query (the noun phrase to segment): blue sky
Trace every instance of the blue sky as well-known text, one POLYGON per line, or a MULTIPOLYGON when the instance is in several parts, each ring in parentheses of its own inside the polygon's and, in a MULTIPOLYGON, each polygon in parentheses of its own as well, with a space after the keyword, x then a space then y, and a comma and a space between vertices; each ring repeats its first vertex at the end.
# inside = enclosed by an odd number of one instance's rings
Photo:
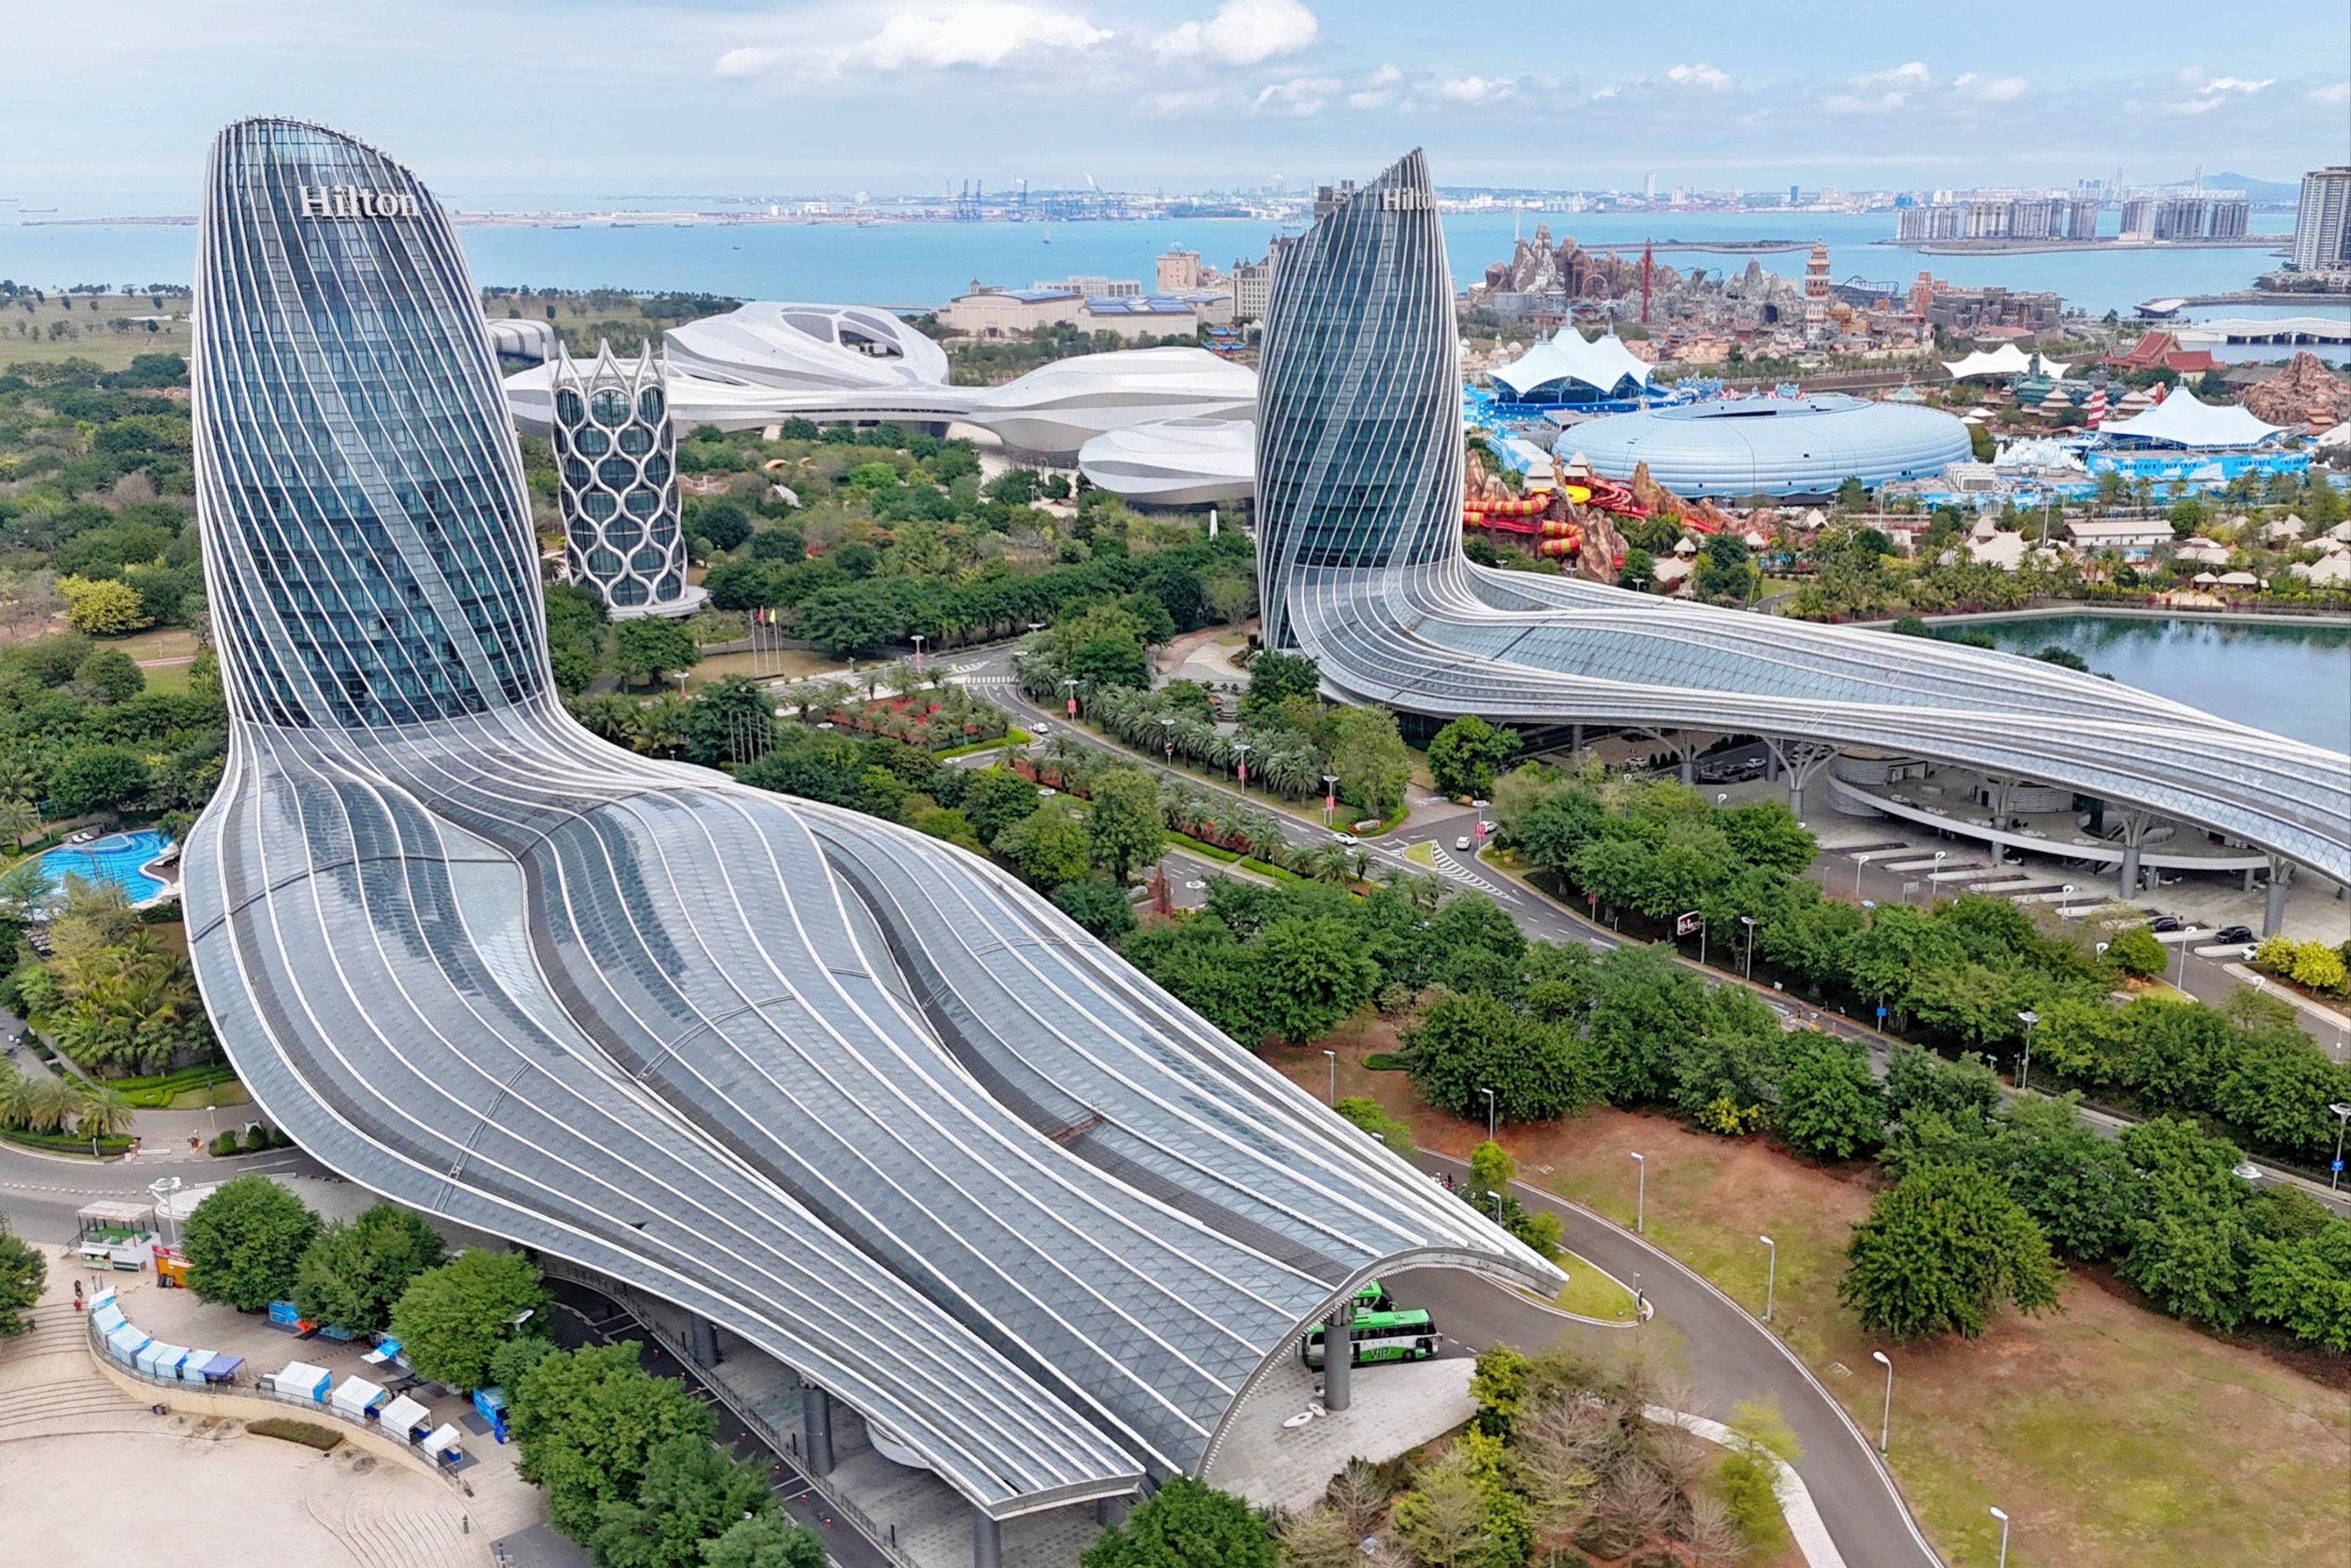
POLYGON ((2299 0, 2224 14, 2207 5, 1719 3, 1710 0, 1605 5, 1374 0, 118 0, 100 9, 29 3, 10 24, 8 85, 0 103, 0 193, 193 193, 208 137, 226 119, 263 111, 319 119, 386 146, 454 196, 935 192, 958 180, 1174 190, 1368 174, 1405 147, 1426 145, 1439 182, 1583 188, 1660 183, 1750 188, 2052 183, 2115 172, 2149 183, 2227 169, 2277 181, 2351 155, 2351 6, 2299 0))

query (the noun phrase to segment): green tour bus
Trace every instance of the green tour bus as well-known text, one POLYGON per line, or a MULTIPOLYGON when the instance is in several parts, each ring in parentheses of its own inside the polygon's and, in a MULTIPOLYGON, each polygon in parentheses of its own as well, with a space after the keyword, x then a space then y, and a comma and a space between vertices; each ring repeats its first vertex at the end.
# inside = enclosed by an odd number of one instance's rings
POLYGON ((1354 1299, 1354 1308, 1357 1312, 1384 1312, 1394 1310, 1395 1304, 1386 1288, 1379 1281, 1368 1281, 1357 1290, 1354 1299))
MULTIPOLYGON (((1415 1309, 1369 1312, 1358 1312, 1350 1329, 1351 1364, 1430 1359, 1437 1354, 1441 1338, 1428 1311, 1415 1309)), ((1320 1369, 1323 1364, 1324 1330, 1319 1324, 1307 1334, 1301 1344, 1302 1360, 1310 1369, 1320 1369)))

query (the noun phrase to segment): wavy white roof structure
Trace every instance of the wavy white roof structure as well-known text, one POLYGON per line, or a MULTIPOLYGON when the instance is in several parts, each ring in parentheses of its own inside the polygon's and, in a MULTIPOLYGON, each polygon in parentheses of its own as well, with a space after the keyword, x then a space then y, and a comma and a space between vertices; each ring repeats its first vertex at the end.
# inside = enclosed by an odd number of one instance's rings
POLYGON ((1957 362, 1946 362, 1946 368, 1954 382, 1982 377, 2028 374, 2032 371, 2035 359, 2039 359, 2040 371, 2053 380, 2062 380, 2070 364, 2028 355, 2012 342, 2005 342, 1993 351, 1974 350, 1957 362))
POLYGON ((1491 378, 1522 399, 1536 389, 1554 382, 1572 381, 1607 394, 1628 376, 1637 387, 1650 385, 1652 367, 1634 355, 1613 332, 1589 341, 1572 327, 1562 327, 1552 338, 1539 342, 1512 364, 1491 371, 1491 378))
POLYGON ((2188 448, 2231 448, 2253 446, 2281 433, 2283 427, 2269 424, 2241 405, 2207 403, 2183 389, 2176 390, 2150 409, 2125 421, 2105 423, 2101 433, 2107 437, 2135 437, 2188 448))
MULTIPOLYGON (((1245 421, 1253 417, 1257 400, 1257 373, 1201 349, 1174 346, 1089 354, 1054 361, 1008 383, 985 388, 916 382, 871 387, 792 387, 753 381, 746 374, 715 375, 670 361, 667 388, 673 420, 681 430, 708 423, 725 431, 756 428, 795 417, 828 421, 963 422, 991 431, 1011 447, 1057 457, 1073 457, 1092 436, 1144 423, 1177 418, 1245 421)), ((553 405, 549 371, 535 366, 506 379, 506 392, 517 423, 536 434, 548 429, 553 405)))
POLYGON ((890 312, 868 307, 766 301, 747 303, 731 312, 690 322, 664 332, 666 360, 674 371, 708 380, 799 392, 942 385, 948 380, 948 358, 936 343, 890 312))
POLYGON ((1141 424, 1099 435, 1086 442, 1079 455, 1079 470, 1093 486, 1134 501, 1172 507, 1207 505, 1247 499, 1255 488, 1254 424, 1245 420, 1179 419, 1141 424))
POLYGON ((224 1047, 265 1113, 331 1170, 402 1203, 595 1270, 704 1318, 861 1413, 972 1504, 977 1557, 1001 1519, 1133 1492, 1142 1479, 1200 1473, 1246 1392, 1369 1278, 1417 1264, 1467 1267, 1552 1294, 1560 1272, 1185 1008, 1031 891, 981 858, 891 823, 610 747, 564 711, 550 674, 529 497, 474 287, 444 212, 404 166, 334 131, 284 120, 243 120, 214 144, 201 218, 193 361, 198 508, 230 720, 228 768, 183 856, 192 959, 224 1047), (303 186, 390 193, 407 216, 306 213, 303 186))

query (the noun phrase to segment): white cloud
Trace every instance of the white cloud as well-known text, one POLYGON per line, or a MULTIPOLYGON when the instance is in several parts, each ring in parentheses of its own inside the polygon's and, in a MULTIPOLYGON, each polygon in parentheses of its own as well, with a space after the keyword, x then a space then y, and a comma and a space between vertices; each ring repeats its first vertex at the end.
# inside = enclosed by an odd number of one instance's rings
POLYGON ((1900 91, 1887 91, 1872 98, 1847 93, 1833 95, 1823 101, 1823 108, 1831 112, 1842 114, 1863 114, 1885 112, 1903 107, 1908 100, 1908 95, 1900 91))
POLYGON ((1306 47, 1319 40, 1319 24, 1313 13, 1300 0, 1227 0, 1210 18, 1186 22, 1155 40, 1155 50, 1165 59, 1202 57, 1230 65, 1250 65, 1306 47))
POLYGON ((747 78, 764 74, 781 58, 780 50, 752 47, 742 47, 728 50, 718 58, 714 68, 714 74, 721 78, 747 78))
POLYGON ((2177 79, 2190 89, 2192 96, 2166 104, 2164 108, 2173 113, 2194 115, 2205 113, 2229 101, 2231 94, 2250 96, 2272 86, 2276 78, 2242 78, 2232 76, 2210 76, 2200 67, 2191 66, 2181 69, 2177 79))
POLYGON ((1301 77, 1265 87, 1254 100, 1257 108, 1303 117, 1318 113, 1332 96, 1338 92, 1343 84, 1336 78, 1325 77, 1301 77))
POLYGON ((1698 87, 1712 90, 1727 89, 1733 85, 1733 78, 1727 72, 1704 61, 1694 64, 1678 64, 1670 68, 1667 74, 1669 80, 1677 84, 1698 87))
POLYGON ((1392 63, 1385 63, 1377 68, 1369 78, 1366 85, 1374 88, 1395 84, 1403 79, 1403 73, 1400 68, 1392 63))
POLYGON ((1440 81, 1431 89, 1437 97, 1454 102, 1469 103, 1496 101, 1514 96, 1518 89, 1516 82, 1508 78, 1489 78, 1472 75, 1466 77, 1440 81))
POLYGON ((2022 96, 2031 88, 2029 79, 2021 76, 1985 78, 1972 72, 1955 77, 1952 86, 1965 96, 1994 102, 2009 101, 2022 96))
POLYGON ((1077 14, 1040 5, 978 0, 892 15, 867 42, 841 52, 839 65, 883 69, 995 67, 1024 50, 1082 51, 1113 37, 1077 14))
POLYGON ((1188 89, 1159 91, 1146 95, 1143 101, 1147 112, 1171 118, 1180 118, 1206 112, 1215 108, 1222 95, 1214 87, 1188 89))
POLYGON ((1890 69, 1858 76, 1852 78, 1854 85, 1862 87, 1877 86, 1899 87, 1905 85, 1924 85, 1931 79, 1928 67, 1921 61, 1914 60, 1890 69))
POLYGON ((2313 91, 2308 96, 2312 101, 2323 104, 2338 104, 2351 101, 2351 81, 2340 81, 2313 91))

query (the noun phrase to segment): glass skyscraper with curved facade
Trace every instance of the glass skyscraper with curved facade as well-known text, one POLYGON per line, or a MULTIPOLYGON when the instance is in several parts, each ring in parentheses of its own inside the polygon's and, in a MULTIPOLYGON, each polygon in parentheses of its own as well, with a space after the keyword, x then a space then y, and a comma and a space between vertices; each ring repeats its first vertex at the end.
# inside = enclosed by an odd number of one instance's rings
POLYGON ((701 588, 687 583, 673 429, 661 363, 648 344, 633 363, 623 361, 601 341, 597 355, 584 369, 561 349, 549 369, 554 392, 551 431, 565 541, 566 579, 598 590, 614 617, 688 614, 706 598, 701 588))
MULTIPOLYGON (((1518 725, 1575 722, 1668 727, 1764 736, 1790 759, 1796 780, 1840 744, 1925 755, 2006 777, 2059 783, 2122 810, 2126 837, 2161 817, 2212 828, 2272 852, 2273 887, 2291 861, 2351 883, 2351 758, 2241 726, 2159 697, 2023 657, 1657 598, 1575 579, 1478 568, 1464 558, 1460 537, 1463 437, 1453 288, 1426 161, 1415 151, 1365 185, 1331 192, 1315 224, 1280 256, 1265 325, 1257 455, 1260 596, 1267 644, 1310 653, 1336 691, 1439 720, 1468 712, 1518 725)), ((2137 839, 2120 860, 2126 883, 2137 880, 2137 839)))
POLYGON ((1238 1402, 1368 1280, 1416 1263, 1476 1269, 1552 1294, 1558 1270, 1235 1045, 987 861, 883 821, 619 750, 575 725, 553 695, 523 475, 475 292, 444 214, 411 172, 372 149, 316 126, 259 119, 230 126, 214 146, 201 217, 194 410, 201 524, 231 715, 230 764, 184 854, 188 929, 201 988, 227 1052, 266 1113, 331 1169, 419 1210, 539 1249, 699 1315, 785 1364, 970 1502, 975 1560, 993 1563, 1002 1521, 1115 1496, 1210 1465, 1238 1402))

